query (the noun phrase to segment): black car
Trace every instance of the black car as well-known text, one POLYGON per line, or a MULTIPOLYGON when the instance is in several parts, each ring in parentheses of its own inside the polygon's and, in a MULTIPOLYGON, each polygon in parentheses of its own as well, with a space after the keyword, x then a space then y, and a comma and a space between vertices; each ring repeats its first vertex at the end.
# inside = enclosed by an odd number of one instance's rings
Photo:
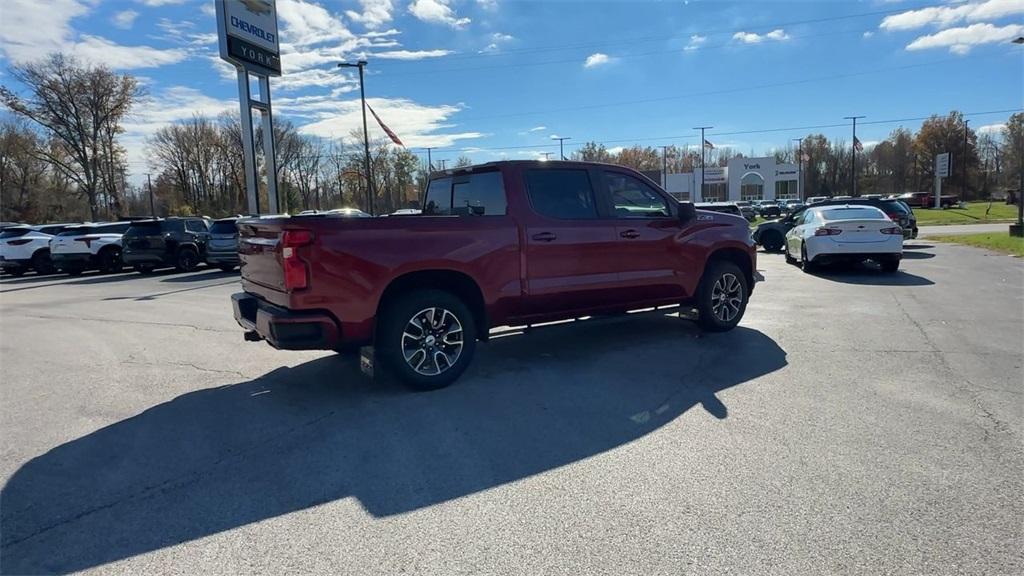
POLYGON ((810 207, 845 205, 869 205, 880 209, 901 226, 904 238, 917 238, 917 225, 916 218, 913 213, 902 201, 895 200, 851 198, 849 199, 831 199, 800 207, 782 218, 762 223, 756 228, 752 235, 754 241, 769 252, 781 250, 784 245, 786 233, 795 226, 796 222, 806 209, 810 207))
POLYGON ((744 217, 739 206, 734 203, 728 202, 711 202, 707 203, 698 203, 694 205, 696 209, 701 210, 717 212, 735 215, 735 216, 744 217))
POLYGON ((123 237, 122 257, 125 264, 133 266, 135 270, 141 273, 148 273, 157 268, 173 267, 181 271, 193 271, 204 261, 210 236, 208 220, 200 217, 171 217, 163 219, 133 221, 123 237))
POLYGON ((776 202, 761 202, 759 209, 759 214, 763 219, 774 218, 778 218, 782 216, 782 209, 776 202))
POLYGON ((236 224, 237 218, 225 218, 214 221, 210 229, 210 239, 207 246, 206 257, 207 264, 221 268, 225 272, 232 270, 240 264, 238 253, 238 230, 236 224))

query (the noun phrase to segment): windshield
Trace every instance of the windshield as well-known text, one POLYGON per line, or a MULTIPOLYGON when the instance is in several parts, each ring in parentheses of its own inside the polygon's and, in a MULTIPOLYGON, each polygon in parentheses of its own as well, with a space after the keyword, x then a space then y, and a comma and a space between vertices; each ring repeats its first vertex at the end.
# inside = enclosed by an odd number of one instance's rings
POLYGON ((841 220, 864 219, 887 219, 886 215, 878 209, 869 207, 859 207, 857 208, 841 208, 821 210, 822 217, 826 220, 841 220))

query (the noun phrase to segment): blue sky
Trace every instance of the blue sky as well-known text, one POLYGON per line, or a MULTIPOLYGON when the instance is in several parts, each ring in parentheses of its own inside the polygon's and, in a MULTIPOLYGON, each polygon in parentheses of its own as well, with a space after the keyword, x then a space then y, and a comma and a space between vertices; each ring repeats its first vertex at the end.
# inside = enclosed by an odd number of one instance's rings
MULTIPOLYGON (((327 138, 345 136, 360 123, 355 77, 334 67, 334 62, 365 57, 370 61, 366 94, 381 117, 417 153, 426 145, 440 148, 434 159, 467 155, 477 161, 530 157, 558 149, 552 135, 570 136, 569 146, 594 139, 609 146, 697 144, 692 126, 711 125, 708 140, 747 154, 766 153, 812 131, 799 127, 844 124, 843 115, 866 115, 857 135, 866 144, 882 139, 899 124, 914 129, 921 121, 887 122, 961 110, 970 113, 1024 108, 1024 49, 1009 42, 1024 33, 1024 2, 1014 0, 931 1, 724 2, 708 1, 316 0, 278 0, 284 75, 271 82, 277 117, 288 117, 306 133, 327 138)), ((232 68, 217 58, 213 0, 3 0, 0 4, 0 56, 3 68, 60 49, 141 77, 149 95, 126 125, 125 139, 134 172, 145 172, 145 138, 162 125, 200 113, 237 112, 237 91, 232 68)), ((1005 113, 971 116, 972 126, 993 131, 1010 115, 1005 113)), ((835 126, 813 130, 849 141, 849 127, 835 126)))

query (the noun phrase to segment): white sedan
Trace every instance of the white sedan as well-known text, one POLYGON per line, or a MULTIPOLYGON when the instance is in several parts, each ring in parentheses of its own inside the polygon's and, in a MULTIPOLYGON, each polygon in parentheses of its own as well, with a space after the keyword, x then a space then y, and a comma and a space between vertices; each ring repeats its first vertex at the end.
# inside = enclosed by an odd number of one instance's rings
POLYGON ((903 240, 900 224, 894 222, 881 210, 871 206, 856 205, 834 206, 812 207, 806 210, 786 236, 786 260, 791 263, 799 262, 805 271, 809 271, 819 265, 839 261, 859 261, 872 260, 878 263, 885 272, 896 272, 902 257, 903 240))

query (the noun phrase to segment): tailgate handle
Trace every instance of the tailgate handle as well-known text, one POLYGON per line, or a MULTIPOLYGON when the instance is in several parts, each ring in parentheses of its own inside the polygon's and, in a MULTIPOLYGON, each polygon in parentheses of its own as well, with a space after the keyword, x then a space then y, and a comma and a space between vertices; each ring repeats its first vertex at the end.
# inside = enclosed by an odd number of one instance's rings
POLYGON ((532 235, 532 240, 543 242, 549 242, 554 241, 557 237, 555 233, 549 232, 543 232, 532 235))
POLYGON ((629 239, 634 239, 639 237, 640 233, 635 230, 632 229, 621 232, 620 235, 621 237, 629 239))

